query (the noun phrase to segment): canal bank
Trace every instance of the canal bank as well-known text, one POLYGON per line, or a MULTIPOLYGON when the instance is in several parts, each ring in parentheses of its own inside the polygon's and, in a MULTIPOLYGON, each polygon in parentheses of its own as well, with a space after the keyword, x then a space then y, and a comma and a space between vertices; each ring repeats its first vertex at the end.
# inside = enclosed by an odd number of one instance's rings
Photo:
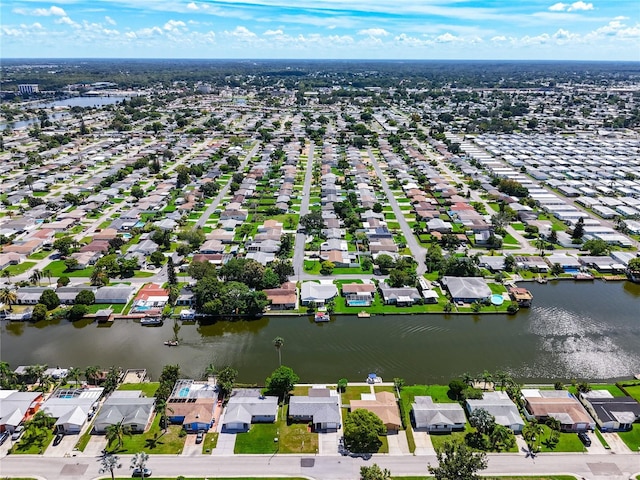
POLYGON ((146 328, 132 320, 119 321, 108 327, 88 322, 2 323, 0 341, 2 359, 13 366, 36 363, 65 366, 98 365, 102 367, 146 368, 155 379, 165 364, 179 364, 185 376, 199 377, 210 362, 219 367, 230 364, 239 371, 239 380, 246 383, 261 382, 279 363, 273 340, 278 335, 286 339, 281 351, 283 363, 293 367, 303 381, 335 382, 342 377, 361 382, 369 372, 375 372, 384 378, 402 377, 409 383, 445 383, 461 373, 504 370, 520 381, 552 383, 557 380, 587 379, 607 381, 630 376, 640 371, 640 286, 629 282, 593 282, 587 283, 560 282, 543 285, 527 284, 535 298, 532 309, 522 309, 515 315, 379 315, 366 318, 339 316, 326 323, 315 323, 312 317, 269 316, 249 321, 182 324, 178 334, 180 346, 168 348, 163 343, 173 337, 173 322, 166 322, 162 327, 146 328))

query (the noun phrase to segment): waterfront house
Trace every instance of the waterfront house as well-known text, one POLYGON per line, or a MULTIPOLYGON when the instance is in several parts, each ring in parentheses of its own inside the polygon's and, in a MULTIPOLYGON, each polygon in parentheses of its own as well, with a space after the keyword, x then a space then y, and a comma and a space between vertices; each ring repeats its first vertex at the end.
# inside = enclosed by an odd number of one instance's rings
POLYGON ((278 413, 278 396, 264 396, 259 389, 234 389, 231 394, 221 421, 223 430, 236 431, 249 431, 251 423, 272 423, 276 421, 278 413))
POLYGON ((477 301, 481 302, 489 299, 492 293, 485 279, 481 277, 462 277, 446 276, 442 278, 442 282, 448 290, 454 302, 472 303, 477 301))
POLYGON ((331 283, 317 283, 313 281, 306 281, 302 283, 301 292, 301 296, 300 298, 302 305, 308 305, 312 302, 314 302, 316 306, 324 306, 324 304, 338 295, 337 287, 331 283))
POLYGON ((370 411, 380 418, 387 429, 388 433, 395 433, 401 428, 402 423, 397 402, 394 394, 390 392, 378 392, 374 394, 367 394, 363 393, 360 400, 351 400, 350 405, 350 409, 352 412, 357 409, 364 409, 370 411))
POLYGON ((124 426, 130 428, 132 433, 141 433, 145 431, 150 424, 154 412, 155 402, 155 397, 142 397, 143 391, 127 390, 115 390, 104 403, 94 422, 93 428, 94 432, 100 434, 105 433, 109 426, 120 423, 124 426))
POLYGON ((482 399, 472 399, 466 400, 465 405, 467 411, 470 415, 475 410, 480 408, 485 410, 489 413, 494 416, 496 424, 502 425, 509 428, 515 433, 520 433, 525 424, 519 413, 518 408, 505 392, 501 391, 485 392, 482 399))
POLYGON ((41 287, 20 287, 17 291, 17 304, 22 305, 34 305, 38 303, 40 298, 42 294, 45 290, 52 290, 51 288, 41 287))
POLYGON ((606 432, 628 431, 632 429, 634 423, 640 419, 640 404, 633 398, 629 396, 619 397, 614 397, 608 390, 593 390, 589 392, 580 393, 580 400, 595 420, 601 431, 606 432))
POLYGON ((177 381, 171 394, 168 401, 168 405, 167 414, 169 422, 175 424, 181 424, 186 431, 191 432, 207 431, 213 426, 215 406, 218 402, 218 390, 214 382, 206 381, 197 381, 189 379, 182 379, 177 381))
POLYGON ((7 432, 12 433, 18 425, 27 420, 38 411, 43 400, 43 394, 40 392, 22 392, 15 390, 0 390, 0 432, 7 432))
POLYGON ((360 284, 356 283, 342 284, 342 293, 345 298, 345 301, 348 306, 369 306, 372 304, 376 290, 376 286, 372 283, 360 284))
POLYGON ((379 285, 380 292, 384 303, 388 305, 391 304, 398 306, 410 306, 422 298, 418 290, 414 287, 389 287, 386 283, 382 282, 379 285))
POLYGON ((595 428, 593 421, 585 409, 575 397, 565 390, 552 390, 522 389, 522 395, 525 401, 525 408, 528 415, 529 419, 534 418, 543 423, 549 418, 553 418, 559 421, 561 426, 561 431, 570 432, 579 432, 595 428))
POLYGON ((430 396, 416 396, 412 405, 412 414, 416 430, 425 430, 431 433, 447 433, 456 430, 464 430, 466 422, 466 416, 463 409, 459 403, 434 403, 430 396))
POLYGON ((319 388, 309 388, 307 396, 299 396, 297 395, 290 397, 288 414, 291 420, 297 422, 308 422, 312 423, 314 431, 335 431, 341 428, 340 396, 337 391, 325 388, 319 388))
POLYGON ((273 310, 278 310, 295 309, 297 302, 297 291, 296 284, 292 282, 286 282, 278 288, 263 290, 270 302, 270 308, 273 310))
POLYGON ((74 434, 78 434, 88 419, 88 414, 96 408, 104 389, 100 386, 80 389, 57 389, 42 405, 41 410, 56 419, 55 428, 57 433, 74 434))
POLYGON ((131 286, 123 284, 116 284, 118 285, 100 287, 95 293, 95 303, 112 304, 127 304, 136 289, 131 286))

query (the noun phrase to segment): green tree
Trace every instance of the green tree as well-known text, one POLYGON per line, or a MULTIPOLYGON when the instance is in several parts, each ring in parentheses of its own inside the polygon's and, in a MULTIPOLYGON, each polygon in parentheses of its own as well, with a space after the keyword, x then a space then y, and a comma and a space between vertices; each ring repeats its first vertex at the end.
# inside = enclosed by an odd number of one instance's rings
POLYGON ((369 466, 362 466, 360 469, 360 480, 391 480, 391 472, 386 469, 382 469, 376 464, 369 466))
POLYGON ((315 211, 300 217, 299 223, 305 228, 307 233, 314 235, 318 235, 324 227, 324 220, 320 211, 315 211))
POLYGON ((95 295, 93 291, 87 290, 82 290, 75 296, 75 304, 87 305, 91 305, 95 303, 95 295))
POLYGON ((131 429, 129 425, 124 425, 123 423, 124 419, 123 419, 117 423, 107 426, 106 431, 106 438, 108 442, 108 448, 116 441, 116 446, 114 450, 118 450, 122 446, 125 436, 131 436, 131 429))
POLYGON ((56 308, 60 305, 60 300, 57 294, 52 290, 48 289, 43 291, 39 299, 38 303, 46 306, 47 310, 52 310, 56 308))
POLYGON ((149 256, 150 263, 157 267, 160 267, 164 262, 165 257, 162 253, 162 252, 156 250, 149 256))
POLYGON ((544 432, 543 426, 535 420, 532 420, 523 427, 522 434, 530 450, 535 452, 539 451, 539 447, 542 436, 544 432))
POLYGON ((32 315, 31 319, 35 322, 41 321, 46 319, 48 311, 48 310, 47 306, 41 303, 37 303, 33 308, 32 315))
POLYGON ((66 256, 70 253, 73 246, 74 246, 75 242, 73 238, 69 236, 66 236, 59 238, 54 241, 53 246, 62 256, 66 256))
POLYGON ((287 282, 290 276, 295 274, 294 269, 291 261, 278 259, 268 265, 278 276, 280 284, 287 282))
POLYGON ((428 472, 434 476, 436 480, 480 480, 480 476, 476 472, 486 469, 488 464, 487 458, 484 452, 477 453, 473 451, 463 443, 452 441, 446 441, 443 446, 436 451, 438 466, 428 465, 428 472))
POLYGON ((281 359, 281 349, 284 345, 284 340, 282 337, 278 336, 274 338, 273 343, 273 344, 277 351, 279 360, 279 366, 283 365, 282 364, 281 359))
POLYGON ((495 417, 486 410, 482 408, 478 408, 473 411, 469 417, 469 422, 471 426, 477 429, 480 433, 485 434, 490 434, 493 430, 496 424, 495 421, 495 417))
POLYGON ((63 262, 65 266, 66 271, 71 271, 77 268, 79 264, 78 260, 75 258, 68 257, 70 258, 66 258, 63 262))
POLYGON ((379 254, 374 263, 379 267, 382 274, 388 274, 393 267, 394 263, 393 259, 390 255, 384 254, 379 254))
POLYGON ((281 398, 285 398, 294 387, 299 380, 299 378, 291 368, 286 366, 280 366, 267 378, 265 383, 267 392, 277 395, 281 398))
POLYGON ((12 290, 5 286, 0 292, 0 303, 1 303, 9 307, 9 310, 12 311, 13 309, 13 305, 17 303, 18 298, 16 290, 12 290))
POLYGON ((68 310, 67 315, 68 319, 72 321, 76 321, 81 319, 89 312, 89 308, 84 304, 75 304, 68 310))
MULTIPOLYGON (((167 271, 168 283, 171 285, 177 285, 177 277, 174 264, 173 259, 170 255, 167 259, 167 271)), ((205 263, 209 264, 209 261, 205 263)), ((215 268, 214 266, 214 270, 215 272, 215 268)))
POLYGON ((238 375, 238 371, 229 366, 224 366, 217 374, 217 386, 219 387, 220 393, 224 398, 228 397, 231 393, 238 375))
POLYGON ((589 251, 590 255, 595 256, 600 256, 609 255, 611 248, 607 242, 601 239, 590 239, 583 244, 582 249, 589 251))
POLYGON ((76 386, 80 385, 80 378, 83 374, 83 370, 77 367, 70 367, 68 370, 66 378, 67 379, 68 379, 70 384, 72 380, 73 382, 76 386))
POLYGON ((346 416, 344 423, 344 437, 346 446, 352 453, 377 453, 382 443, 378 436, 386 434, 386 429, 380 418, 372 412, 364 409, 356 409, 346 416))
POLYGON ((115 480, 114 470, 118 469, 122 467, 118 456, 105 452, 97 459, 100 464, 99 474, 110 473, 112 480, 115 480))
POLYGON ((583 238, 584 234, 584 219, 581 217, 577 222, 573 230, 572 235, 571 235, 574 240, 580 240, 583 238))
POLYGON ((511 448, 515 443, 515 438, 511 430, 504 426, 499 424, 495 424, 493 429, 489 435, 490 441, 494 449, 498 451, 507 450, 511 448))
POLYGON ((326 261, 321 262, 321 266, 320 273, 323 275, 330 275, 332 274, 335 267, 334 263, 328 260, 326 261))

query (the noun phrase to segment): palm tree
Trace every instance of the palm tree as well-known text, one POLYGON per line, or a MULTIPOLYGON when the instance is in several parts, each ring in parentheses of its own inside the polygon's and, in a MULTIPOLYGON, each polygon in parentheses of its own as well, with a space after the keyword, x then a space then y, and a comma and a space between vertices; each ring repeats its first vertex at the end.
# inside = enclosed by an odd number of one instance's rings
POLYGON ((213 363, 209 363, 205 369, 203 375, 203 377, 205 380, 216 375, 217 371, 215 366, 213 363))
POLYGON ((128 425, 123 425, 124 417, 120 422, 107 426, 106 431, 106 438, 108 441, 108 447, 115 441, 117 442, 116 450, 120 448, 123 444, 124 436, 131 436, 131 427, 128 425))
POLYGON ((94 385, 96 384, 96 380, 97 380, 100 369, 100 367, 96 366, 88 366, 85 370, 85 377, 87 381, 88 382, 94 385))
POLYGON ((273 343, 278 353, 279 361, 279 365, 281 366, 282 365, 281 358, 281 349, 284 344, 284 340, 282 337, 278 336, 274 338, 273 343))
POLYGON ((2 271, 2 277, 7 278, 9 284, 10 282, 11 284, 11 272, 7 269, 6 269, 2 271))
POLYGON ((67 378, 71 380, 73 380, 76 385, 77 386, 80 382, 80 376, 81 378, 83 372, 80 368, 76 367, 72 367, 68 369, 67 378))
POLYGON ((533 420, 526 425, 525 425, 522 431, 523 438, 525 439, 530 450, 537 451, 541 437, 544 432, 543 426, 536 421, 537 420, 533 420))
POLYGON ((0 388, 8 388, 13 385, 16 379, 16 375, 14 371, 10 367, 9 363, 1 361, 0 364, 0 388))
POLYGON ((474 378, 467 372, 466 372, 461 375, 461 379, 465 384, 470 386, 473 384, 474 380, 474 378))
POLYGON ((481 376, 482 379, 484 383, 484 390, 487 390, 487 383, 491 382, 491 381, 493 378, 492 374, 486 370, 484 370, 481 376))
POLYGON ((109 472, 111 475, 112 480, 115 480, 114 474, 114 470, 123 466, 119 461, 119 457, 115 455, 106 452, 97 460, 100 462, 101 466, 99 473, 102 474, 109 472))
POLYGON ((45 372, 47 368, 47 365, 31 365, 26 367, 25 372, 29 379, 33 381, 34 385, 36 383, 41 384, 45 376, 45 372))
POLYGON ((43 272, 43 273, 47 278, 49 282, 50 285, 51 283, 51 271, 49 269, 45 269, 43 272))
POLYGON ((34 284, 40 285, 40 281, 42 277, 42 273, 39 269, 35 269, 29 278, 30 282, 34 284))
POLYGON ((500 383, 501 388, 504 392, 505 387, 509 381, 510 377, 506 372, 502 371, 496 371, 495 376, 500 383))
POLYGON ((144 452, 137 452, 131 460, 131 464, 130 468, 135 469, 139 469, 141 473, 141 478, 144 479, 145 471, 146 464, 149 459, 149 455, 144 452))
POLYGON ((8 288, 3 288, 0 292, 0 303, 2 303, 9 306, 9 311, 13 311, 12 310, 13 305, 17 303, 18 299, 16 290, 11 290, 8 288))
POLYGON ((173 413, 174 411, 168 404, 165 399, 158 399, 156 403, 155 410, 158 415, 160 415, 160 422, 163 428, 164 432, 166 432, 168 427, 167 411, 173 413))
POLYGON ((510 429, 500 424, 496 424, 493 429, 490 435, 490 440, 496 450, 500 451, 500 450, 508 448, 511 439, 513 434, 510 429))

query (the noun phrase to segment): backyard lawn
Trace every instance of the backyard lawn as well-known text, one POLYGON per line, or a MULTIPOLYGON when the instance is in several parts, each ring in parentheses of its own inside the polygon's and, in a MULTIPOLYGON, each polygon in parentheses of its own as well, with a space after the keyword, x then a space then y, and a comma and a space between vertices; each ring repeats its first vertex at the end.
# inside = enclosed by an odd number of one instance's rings
POLYGON ((341 394, 341 400, 343 405, 348 404, 352 400, 361 400, 361 394, 363 393, 367 394, 371 392, 370 388, 367 384, 367 386, 347 386, 346 391, 341 394))
POLYGON ((57 278, 62 276, 75 277, 90 277, 93 271, 93 267, 83 269, 67 271, 66 267, 63 260, 55 260, 48 264, 45 270, 48 270, 50 272, 51 276, 57 278))
POLYGON ((15 265, 10 265, 5 268, 2 272, 9 272, 10 275, 14 276, 22 274, 37 264, 36 262, 30 262, 26 261, 15 265))
POLYGON ((640 384, 632 386, 624 386, 625 390, 627 391, 629 395, 635 399, 640 402, 640 384))
POLYGON ((126 383, 119 386, 117 390, 132 391, 137 391, 139 390, 143 392, 144 396, 149 397, 153 397, 155 394, 159 386, 159 382, 146 382, 142 383, 126 383))

